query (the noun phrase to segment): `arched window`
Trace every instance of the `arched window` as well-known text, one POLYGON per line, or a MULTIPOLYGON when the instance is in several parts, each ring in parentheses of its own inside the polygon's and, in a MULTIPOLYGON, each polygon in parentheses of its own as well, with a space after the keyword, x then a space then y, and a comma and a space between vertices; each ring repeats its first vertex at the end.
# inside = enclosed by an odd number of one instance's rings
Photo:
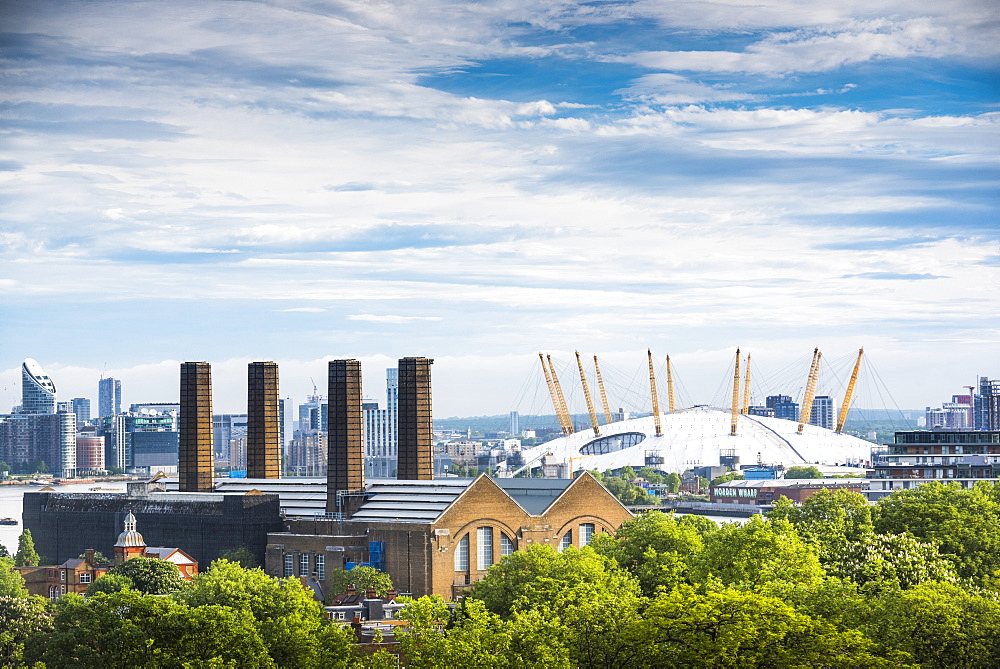
POLYGON ((454 567, 455 571, 466 572, 469 568, 469 535, 467 534, 457 543, 454 555, 454 567))
POLYGON ((493 564, 493 528, 487 526, 477 528, 477 570, 484 570, 493 564))
POLYGON ((572 531, 570 530, 563 535, 559 548, 560 552, 572 546, 572 531))
POLYGON ((500 540, 501 552, 501 557, 511 555, 515 550, 514 542, 506 534, 501 532, 500 540))

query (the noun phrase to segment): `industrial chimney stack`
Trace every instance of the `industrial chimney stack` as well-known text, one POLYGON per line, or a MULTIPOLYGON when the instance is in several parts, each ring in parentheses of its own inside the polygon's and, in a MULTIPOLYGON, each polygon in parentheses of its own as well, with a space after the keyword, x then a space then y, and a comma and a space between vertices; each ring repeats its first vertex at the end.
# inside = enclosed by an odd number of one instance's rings
POLYGON ((281 438, 279 422, 278 383, 278 365, 274 362, 253 362, 248 365, 248 407, 247 430, 247 477, 266 479, 279 478, 281 473, 281 438))
POLYGON ((434 479, 433 454, 433 435, 430 367, 434 359, 419 357, 401 358, 398 363, 398 455, 397 478, 401 480, 430 480, 434 479))
POLYGON ((330 360, 328 376, 328 438, 327 487, 326 511, 330 513, 342 511, 337 502, 337 492, 358 491, 364 487, 364 451, 362 410, 361 365, 358 359, 330 360))
POLYGON ((211 366, 206 362, 185 362, 181 364, 180 375, 179 450, 179 492, 212 492, 214 487, 213 428, 211 366))

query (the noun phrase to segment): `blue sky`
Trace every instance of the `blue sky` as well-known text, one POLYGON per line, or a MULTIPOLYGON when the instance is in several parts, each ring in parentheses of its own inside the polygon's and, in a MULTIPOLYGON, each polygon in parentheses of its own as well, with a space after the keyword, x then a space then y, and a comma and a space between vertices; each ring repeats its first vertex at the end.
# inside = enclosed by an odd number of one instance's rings
MULTIPOLYGON (((813 347, 844 361, 862 344, 896 403, 908 409, 938 403, 982 375, 1000 375, 1000 225, 997 214, 1000 36, 991 3, 979 1, 689 2, 373 2, 369 1, 169 2, 0 1, 3 79, 0 106, 0 408, 18 402, 20 360, 35 357, 56 380, 61 397, 93 397, 101 373, 122 377, 125 403, 174 399, 179 360, 213 361, 218 411, 241 411, 247 361, 276 359, 282 366, 282 393, 300 401, 324 372, 324 359, 357 356, 366 364, 366 395, 381 396, 383 368, 400 356, 435 357, 435 411, 441 416, 548 410, 535 396, 537 351, 551 351, 566 375, 575 374, 572 351, 600 355, 627 380, 645 364, 645 348, 672 358, 694 403, 712 402, 736 345, 751 352, 762 373, 754 394, 798 391, 813 347)), ((839 395, 843 373, 833 370, 820 386, 839 395)))

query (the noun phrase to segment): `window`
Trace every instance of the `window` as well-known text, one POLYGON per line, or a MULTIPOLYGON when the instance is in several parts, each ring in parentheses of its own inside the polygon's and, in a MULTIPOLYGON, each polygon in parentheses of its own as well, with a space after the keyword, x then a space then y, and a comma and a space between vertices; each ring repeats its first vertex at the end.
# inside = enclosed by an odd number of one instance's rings
POLYGON ((584 523, 579 525, 580 545, 582 547, 589 544, 595 531, 595 525, 592 523, 584 523))
POLYGON ((559 548, 560 552, 572 546, 572 531, 570 530, 563 535, 559 548))
POLYGON ((493 564, 493 527, 479 527, 477 531, 477 569, 484 570, 493 564))
POLYGON ((457 544, 454 555, 454 570, 464 572, 469 570, 469 536, 467 533, 457 544))
POLYGON ((284 577, 290 577, 294 575, 294 556, 287 552, 284 556, 284 577))
POLYGON ((501 532, 501 556, 511 555, 515 550, 513 541, 505 534, 501 532))
POLYGON ((316 578, 321 581, 325 579, 325 555, 319 554, 315 558, 316 578))
POLYGON ((84 584, 91 583, 92 577, 92 573, 80 573, 79 576, 79 583, 84 584))
POLYGON ((299 555, 299 575, 300 577, 309 575, 309 555, 305 553, 299 555))
POLYGON ((66 579, 66 572, 62 570, 61 569, 59 573, 60 575, 60 581, 65 581, 66 579))

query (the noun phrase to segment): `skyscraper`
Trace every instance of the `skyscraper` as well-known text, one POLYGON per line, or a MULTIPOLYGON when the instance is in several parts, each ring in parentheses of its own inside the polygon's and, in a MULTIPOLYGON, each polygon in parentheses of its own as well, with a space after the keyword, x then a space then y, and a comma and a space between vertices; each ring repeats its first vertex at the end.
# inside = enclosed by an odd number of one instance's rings
POLYGON ((791 396, 782 395, 766 396, 766 407, 774 410, 774 417, 794 421, 799 420, 799 405, 791 400, 791 396))
POLYGON ((366 475, 373 477, 393 477, 397 468, 398 444, 398 431, 397 427, 399 386, 398 379, 398 369, 389 367, 386 371, 386 409, 380 409, 377 402, 367 401, 363 405, 365 433, 366 475))
POLYGON ((90 422, 91 416, 91 406, 90 399, 86 398, 74 398, 71 400, 72 406, 72 412, 76 415, 78 428, 90 422))
POLYGON ((810 415, 810 424, 829 429, 835 429, 836 425, 836 415, 835 401, 833 397, 826 395, 815 396, 810 415))
POLYGON ((103 417, 115 415, 121 413, 121 384, 120 380, 111 377, 99 379, 99 417, 103 417))
POLYGON ((52 380, 34 359, 28 358, 22 363, 22 404, 20 412, 27 414, 56 414, 56 389, 52 380))

